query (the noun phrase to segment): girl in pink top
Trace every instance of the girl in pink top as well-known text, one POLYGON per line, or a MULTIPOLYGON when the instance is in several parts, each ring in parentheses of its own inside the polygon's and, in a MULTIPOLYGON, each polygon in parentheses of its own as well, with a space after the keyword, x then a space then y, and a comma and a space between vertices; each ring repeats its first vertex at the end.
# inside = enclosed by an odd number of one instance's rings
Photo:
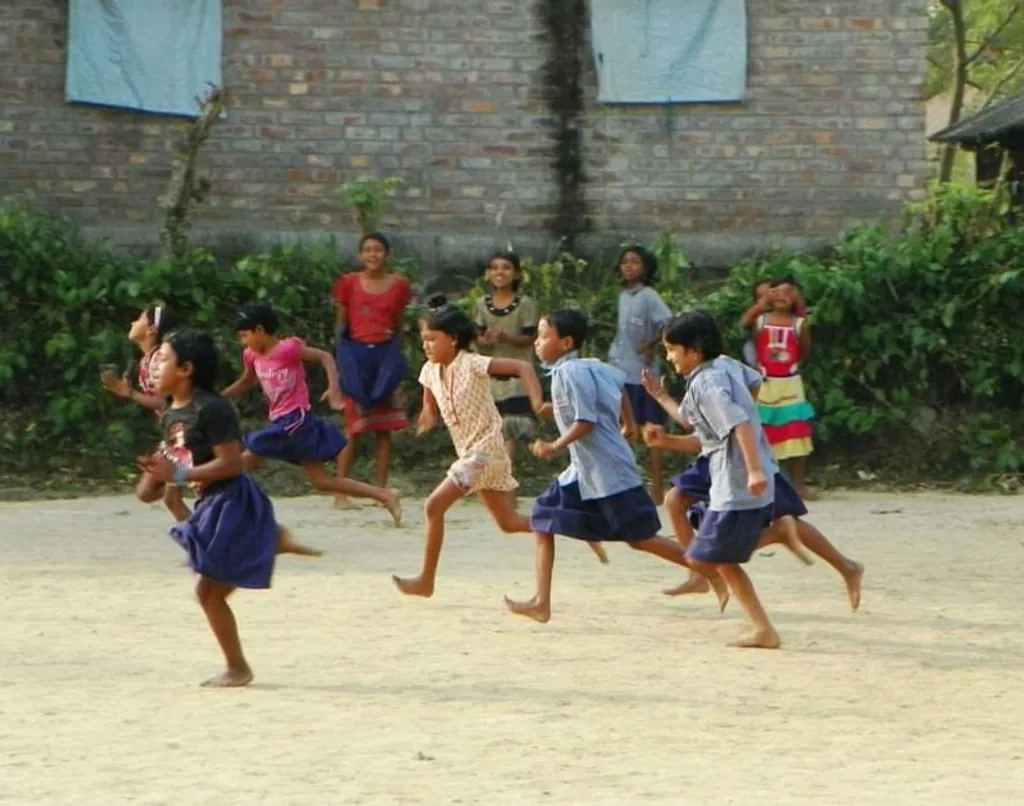
POLYGON ((388 509, 396 525, 400 524, 401 515, 398 492, 327 474, 323 462, 335 460, 347 442, 337 427, 322 420, 312 410, 305 375, 304 361, 321 363, 327 375, 328 389, 323 396, 335 410, 342 408, 335 362, 328 352, 308 347, 296 337, 282 339, 276 336, 280 319, 268 303, 256 303, 244 307, 235 324, 245 348, 243 354, 244 372, 238 380, 222 392, 224 398, 239 397, 258 383, 268 401, 270 426, 245 435, 243 461, 247 471, 259 465, 266 457, 300 465, 318 491, 372 499, 388 509))
MULTIPOLYGON (((423 407, 417 431, 420 435, 435 427, 438 412, 449 430, 458 457, 425 503, 427 533, 423 566, 417 578, 392 577, 396 586, 402 594, 429 597, 433 595, 440 553, 443 543, 446 512, 464 495, 476 493, 502 531, 508 533, 530 533, 530 519, 517 512, 510 492, 518 487, 504 442, 501 417, 494 402, 491 390, 491 376, 516 377, 522 380, 535 414, 546 409, 539 381, 531 364, 513 359, 489 357, 470 352, 469 348, 477 335, 477 326, 457 307, 436 300, 422 323, 421 334, 427 359, 419 378, 423 391, 423 407)), ((601 544, 592 544, 593 551, 605 562, 601 544)))

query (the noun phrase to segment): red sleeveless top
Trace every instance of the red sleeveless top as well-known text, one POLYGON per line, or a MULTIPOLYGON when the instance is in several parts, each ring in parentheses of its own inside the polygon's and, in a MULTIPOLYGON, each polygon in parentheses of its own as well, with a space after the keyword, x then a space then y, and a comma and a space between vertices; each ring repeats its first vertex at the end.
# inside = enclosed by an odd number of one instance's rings
POLYGON ((760 316, 757 321, 757 332, 755 338, 755 346, 761 371, 767 377, 788 377, 799 374, 799 364, 801 355, 800 340, 800 333, 804 319, 797 317, 789 325, 767 325, 767 316, 760 316))

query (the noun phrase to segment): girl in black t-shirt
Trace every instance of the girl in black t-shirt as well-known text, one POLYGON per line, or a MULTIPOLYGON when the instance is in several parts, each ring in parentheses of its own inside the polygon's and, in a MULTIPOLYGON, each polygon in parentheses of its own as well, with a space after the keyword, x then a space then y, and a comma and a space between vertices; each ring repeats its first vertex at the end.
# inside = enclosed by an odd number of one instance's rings
POLYGON ((293 542, 289 533, 277 524, 272 504, 260 487, 242 469, 241 427, 233 406, 213 391, 219 368, 219 355, 212 337, 207 333, 183 332, 172 335, 161 346, 156 390, 170 401, 162 421, 166 441, 162 452, 138 459, 139 468, 159 482, 195 485, 199 498, 189 519, 170 528, 171 536, 187 551, 191 567, 200 576, 195 592, 228 664, 226 671, 202 684, 215 687, 245 686, 252 680, 252 672, 242 652, 235 619, 227 600, 236 588, 270 588, 276 553, 318 554, 293 542))

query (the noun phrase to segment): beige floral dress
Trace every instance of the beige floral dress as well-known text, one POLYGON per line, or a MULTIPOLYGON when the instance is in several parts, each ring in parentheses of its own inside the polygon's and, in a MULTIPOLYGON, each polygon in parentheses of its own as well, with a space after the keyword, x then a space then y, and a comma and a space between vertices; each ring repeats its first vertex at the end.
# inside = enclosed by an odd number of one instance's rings
POLYGON ((483 490, 510 491, 519 487, 512 474, 511 464, 502 435, 502 421, 491 394, 490 357, 462 350, 446 368, 430 360, 423 366, 419 378, 420 384, 431 392, 437 403, 441 417, 449 431, 458 457, 446 475, 466 493, 483 490))

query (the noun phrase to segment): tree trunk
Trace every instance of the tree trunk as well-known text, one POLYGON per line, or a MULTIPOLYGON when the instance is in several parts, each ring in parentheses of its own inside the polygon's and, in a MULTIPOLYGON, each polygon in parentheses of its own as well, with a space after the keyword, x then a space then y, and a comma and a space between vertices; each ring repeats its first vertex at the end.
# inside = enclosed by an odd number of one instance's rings
MULTIPOLYGON (((952 69, 953 83, 950 104, 949 117, 947 125, 952 125, 959 121, 961 115, 967 82, 968 57, 966 51, 966 28, 961 0, 940 0, 950 14, 953 32, 952 47, 953 71, 952 69)), ((951 181, 958 145, 954 143, 946 143, 943 147, 938 180, 944 183, 951 181)))

